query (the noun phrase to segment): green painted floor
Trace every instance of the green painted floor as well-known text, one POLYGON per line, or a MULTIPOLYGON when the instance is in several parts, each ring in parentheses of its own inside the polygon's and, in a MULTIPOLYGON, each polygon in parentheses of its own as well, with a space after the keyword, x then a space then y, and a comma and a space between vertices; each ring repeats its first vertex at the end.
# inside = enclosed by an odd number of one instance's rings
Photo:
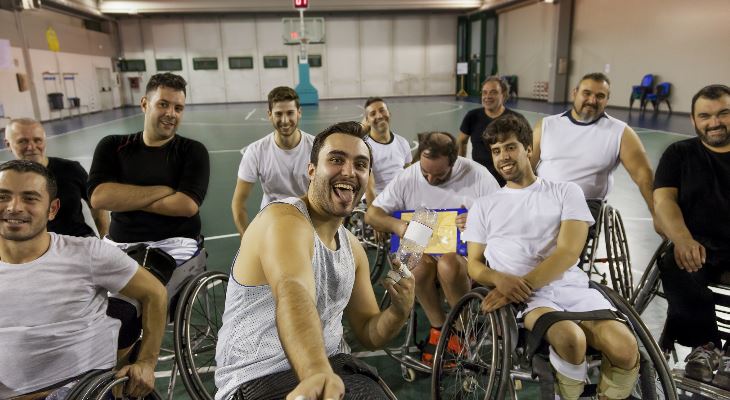
MULTIPOLYGON (((211 178, 207 197, 201 209, 204 233, 209 254, 209 269, 227 272, 239 243, 230 212, 230 202, 236 181, 236 175, 241 156, 241 149, 272 131, 272 127, 266 116, 266 103, 224 105, 188 106, 179 133, 202 142, 209 149, 211 162, 211 178)), ((479 104, 456 100, 452 97, 399 98, 388 101, 393 130, 413 142, 418 132, 439 130, 458 135, 458 128, 465 113, 479 104)), ((608 201, 622 213, 629 240, 635 279, 639 277, 660 239, 653 231, 650 216, 637 190, 623 169, 619 168, 615 176, 615 186, 608 201)), ((105 135, 130 133, 142 129, 143 115, 137 114, 50 137, 47 146, 47 154, 77 160, 88 169, 96 143, 105 135)), ((301 129, 314 135, 335 122, 350 120, 359 121, 362 117, 362 100, 342 100, 338 101, 324 101, 318 106, 304 106, 301 129)), ((406 382, 402 379, 400 366, 378 351, 360 354, 378 368, 384 378, 401 400, 430 398, 430 380, 428 376, 418 376, 415 382, 406 382)), ((674 133, 637 129, 654 167, 667 145, 686 136, 674 133)), ((644 316, 653 333, 658 336, 664 317, 665 306, 658 303, 651 306, 644 316)), ((165 393, 170 369, 170 363, 160 363, 157 385, 161 393, 165 393)), ((257 214, 262 190, 257 185, 247 204, 250 216, 257 214)), ((528 384, 518 395, 524 399, 535 398, 535 387, 528 384)), ((179 382, 172 396, 176 399, 189 399, 179 382)), ((534 112, 523 112, 533 125, 541 115, 534 112)), ((1 150, 0 162, 12 157, 7 150, 1 150)), ((358 346, 353 344, 353 351, 358 352, 358 346)), ((428 326, 423 320, 422 327, 428 326)))

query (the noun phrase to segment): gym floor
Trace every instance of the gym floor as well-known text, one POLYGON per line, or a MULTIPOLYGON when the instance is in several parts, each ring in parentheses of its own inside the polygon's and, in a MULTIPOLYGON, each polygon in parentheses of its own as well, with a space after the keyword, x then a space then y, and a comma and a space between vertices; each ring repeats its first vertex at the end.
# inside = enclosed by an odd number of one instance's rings
MULTIPOLYGON (((209 258, 209 269, 228 272, 239 243, 230 210, 230 202, 236 182, 236 176, 242 148, 271 132, 273 128, 268 120, 266 103, 243 103, 239 104, 187 105, 179 134, 202 142, 209 149, 211 164, 210 186, 201 213, 209 258)), ((44 123, 48 135, 47 154, 79 161, 84 167, 89 168, 94 149, 99 140, 106 135, 131 133, 143 129, 143 116, 138 108, 126 108, 44 123)), ((418 132, 440 130, 457 135, 461 120, 467 111, 480 106, 477 99, 460 99, 450 97, 388 98, 393 131, 413 142, 418 132)), ((661 239, 653 230, 650 215, 637 189, 623 168, 619 167, 615 174, 615 185, 608 198, 609 203, 621 212, 627 233, 635 284, 661 239)), ((688 116, 679 112, 669 116, 666 112, 642 114, 635 110, 631 115, 624 109, 609 109, 608 113, 629 123, 638 132, 654 168, 669 143, 695 135, 688 116)), ((335 122, 350 120, 359 121, 362 117, 362 99, 322 100, 318 106, 302 106, 301 129, 314 135, 335 122)), ((380 369, 381 374, 400 399, 421 399, 430 396, 430 379, 423 374, 410 384, 402 379, 399 365, 380 352, 363 352, 355 345, 352 350, 380 369)), ((508 107, 521 111, 532 125, 542 116, 563 111, 569 106, 526 100, 509 102, 508 107)), ((666 305, 656 299, 642 317, 657 338, 664 321, 666 305)), ((160 363, 157 384, 160 393, 166 392, 170 363, 160 363)), ((250 216, 257 214, 261 196, 261 187, 257 184, 247 204, 250 216)), ((173 395, 175 399, 189 399, 179 380, 173 395)), ((518 394, 521 398, 534 398, 534 385, 528 385, 518 394)), ((11 160, 12 156, 6 148, 0 151, 0 161, 11 160)), ((420 327, 424 329, 428 325, 422 317, 420 327)))

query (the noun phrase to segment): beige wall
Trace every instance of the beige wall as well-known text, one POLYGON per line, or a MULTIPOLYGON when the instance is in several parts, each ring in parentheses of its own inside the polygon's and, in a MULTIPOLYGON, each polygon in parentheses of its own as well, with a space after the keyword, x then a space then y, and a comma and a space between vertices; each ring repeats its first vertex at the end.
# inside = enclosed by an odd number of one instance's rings
MULTIPOLYGON (((589 72, 602 71, 607 73, 612 81, 611 105, 627 107, 632 85, 638 84, 645 73, 657 74, 657 83, 666 81, 673 84, 670 101, 674 110, 689 112, 692 95, 703 86, 713 83, 730 84, 730 0, 575 0, 573 23, 569 85, 573 88, 581 76, 589 72)), ((499 73, 505 75, 517 75, 519 79, 519 97, 532 98, 532 86, 535 81, 547 81, 551 73, 556 23, 556 6, 544 3, 537 3, 499 14, 499 36, 498 63, 499 73)))
POLYGON ((574 86, 579 77, 588 72, 605 70, 606 64, 610 65, 609 75, 612 81, 612 91, 610 104, 627 107, 632 85, 638 84, 645 73, 657 74, 659 82, 668 81, 674 85, 670 102, 675 110, 689 112, 692 95, 704 85, 715 83, 730 84, 730 0, 576 0, 571 55, 572 61, 570 85, 574 86))
POLYGON ((538 3, 513 10, 499 15, 498 50, 498 74, 503 75, 518 75, 519 97, 524 98, 533 98, 533 84, 538 81, 548 81, 552 66, 551 60, 557 20, 556 7, 550 4, 542 3, 538 3))

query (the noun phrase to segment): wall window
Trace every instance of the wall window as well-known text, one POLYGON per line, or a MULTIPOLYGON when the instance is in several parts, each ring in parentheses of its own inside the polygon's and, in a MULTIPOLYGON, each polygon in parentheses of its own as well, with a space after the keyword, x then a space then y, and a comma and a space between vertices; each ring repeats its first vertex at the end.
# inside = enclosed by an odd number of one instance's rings
POLYGON ((118 61, 119 70, 122 72, 142 72, 146 71, 146 65, 145 60, 141 59, 133 59, 135 60, 130 59, 130 60, 123 59, 118 61))
POLYGON ((182 71, 182 63, 181 59, 156 59, 156 67, 158 71, 182 71))
POLYGON ((264 68, 288 68, 287 56, 283 55, 281 56, 264 56, 264 68))
POLYGON ((253 61, 253 57, 229 57, 229 68, 233 70, 234 69, 254 69, 253 61))
POLYGON ((215 57, 200 57, 198 58, 193 58, 193 70, 218 70, 218 59, 215 57))
POLYGON ((308 55, 308 63, 310 67, 315 68, 322 67, 322 56, 317 54, 312 54, 314 55, 308 55))

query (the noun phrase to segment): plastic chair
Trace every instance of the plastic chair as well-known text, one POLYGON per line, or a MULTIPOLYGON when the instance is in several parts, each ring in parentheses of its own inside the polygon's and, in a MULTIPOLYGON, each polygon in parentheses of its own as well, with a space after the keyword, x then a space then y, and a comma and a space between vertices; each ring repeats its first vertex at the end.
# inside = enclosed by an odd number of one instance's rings
POLYGON ((640 85, 632 86, 632 89, 630 97, 630 104, 629 111, 631 111, 634 101, 638 99, 640 102, 640 109, 643 113, 646 107, 647 95, 651 94, 653 91, 654 80, 655 78, 653 74, 646 74, 642 79, 640 85))
POLYGON ((670 106, 669 98, 671 90, 671 84, 668 82, 662 82, 656 86, 656 91, 653 93, 647 94, 646 98, 646 102, 650 102, 653 106, 655 114, 658 112, 658 107, 661 102, 666 102, 670 114, 672 113, 671 104, 670 106))

